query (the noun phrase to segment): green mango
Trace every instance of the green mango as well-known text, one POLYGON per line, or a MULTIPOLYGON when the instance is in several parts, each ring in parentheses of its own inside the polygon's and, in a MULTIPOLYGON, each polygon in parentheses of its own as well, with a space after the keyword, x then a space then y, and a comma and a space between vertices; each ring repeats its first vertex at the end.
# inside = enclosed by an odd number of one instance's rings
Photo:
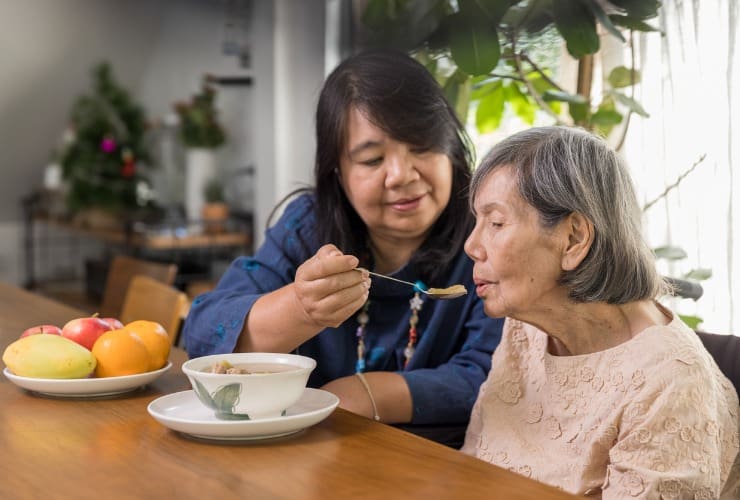
POLYGON ((11 372, 17 375, 27 377, 61 379, 82 378, 86 377, 93 372, 96 366, 96 358, 88 349, 69 339, 59 335, 47 334, 38 334, 21 338, 7 346, 3 354, 2 359, 11 372))

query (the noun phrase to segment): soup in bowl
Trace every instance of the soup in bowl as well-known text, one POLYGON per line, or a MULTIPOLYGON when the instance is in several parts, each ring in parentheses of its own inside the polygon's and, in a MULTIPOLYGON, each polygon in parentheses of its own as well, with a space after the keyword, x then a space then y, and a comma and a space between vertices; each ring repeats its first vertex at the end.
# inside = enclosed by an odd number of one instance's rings
POLYGON ((293 354, 271 353, 227 353, 194 358, 183 363, 182 370, 189 380, 195 393, 203 404, 213 410, 216 417, 225 420, 241 420, 274 418, 285 414, 287 408, 296 403, 303 393, 310 374, 316 366, 316 362, 311 358, 293 354))

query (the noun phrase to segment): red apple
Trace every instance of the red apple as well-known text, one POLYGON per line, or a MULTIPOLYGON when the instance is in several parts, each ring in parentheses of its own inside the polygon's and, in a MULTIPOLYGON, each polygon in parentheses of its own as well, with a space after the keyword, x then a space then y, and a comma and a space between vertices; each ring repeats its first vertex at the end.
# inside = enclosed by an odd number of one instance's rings
POLYGON ((31 327, 23 331, 19 338, 22 338, 30 335, 41 334, 45 334, 62 335, 62 330, 58 326, 54 325, 45 324, 31 327))
POLYGON ((86 317, 73 319, 66 323, 62 329, 62 336, 66 337, 91 350, 96 340, 104 333, 113 329, 107 322, 100 318, 95 317, 86 317))
POLYGON ((105 322, 114 330, 123 328, 124 326, 122 322, 119 319, 110 317, 105 317, 107 318, 100 318, 105 322))

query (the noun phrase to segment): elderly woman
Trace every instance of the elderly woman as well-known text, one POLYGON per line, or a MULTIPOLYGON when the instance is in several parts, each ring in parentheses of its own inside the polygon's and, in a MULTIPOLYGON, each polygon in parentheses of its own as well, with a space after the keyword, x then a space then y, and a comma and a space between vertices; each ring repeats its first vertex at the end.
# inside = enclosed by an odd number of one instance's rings
POLYGON ((601 139, 573 128, 546 127, 527 130, 502 141, 486 157, 472 179, 471 202, 477 223, 464 248, 474 262, 474 282, 489 317, 506 317, 502 341, 493 356, 493 367, 477 398, 462 451, 576 494, 610 498, 716 498, 730 489, 728 479, 737 475, 738 431, 738 397, 692 330, 656 299, 667 290, 654 265, 653 255, 641 236, 640 212, 628 171, 617 155, 601 139))

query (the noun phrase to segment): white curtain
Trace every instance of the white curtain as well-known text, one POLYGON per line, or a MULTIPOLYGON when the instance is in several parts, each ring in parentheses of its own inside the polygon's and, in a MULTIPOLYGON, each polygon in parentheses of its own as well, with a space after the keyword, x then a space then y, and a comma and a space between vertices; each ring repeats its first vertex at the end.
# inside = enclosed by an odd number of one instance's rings
POLYGON ((683 248, 688 254, 687 258, 671 263, 660 261, 662 273, 678 277, 694 268, 710 268, 713 276, 702 283, 704 294, 698 301, 675 299, 671 306, 681 314, 696 315, 704 319, 700 328, 710 332, 740 334, 740 150, 740 41, 737 36, 740 19, 740 0, 676 0, 663 2, 659 23, 664 35, 640 35, 638 51, 643 78, 635 97, 651 115, 646 119, 632 119, 622 152, 630 165, 643 204, 656 198, 685 174, 677 187, 645 212, 646 232, 652 247, 671 245, 683 248), (691 173, 686 174, 701 157, 705 157, 691 173))

